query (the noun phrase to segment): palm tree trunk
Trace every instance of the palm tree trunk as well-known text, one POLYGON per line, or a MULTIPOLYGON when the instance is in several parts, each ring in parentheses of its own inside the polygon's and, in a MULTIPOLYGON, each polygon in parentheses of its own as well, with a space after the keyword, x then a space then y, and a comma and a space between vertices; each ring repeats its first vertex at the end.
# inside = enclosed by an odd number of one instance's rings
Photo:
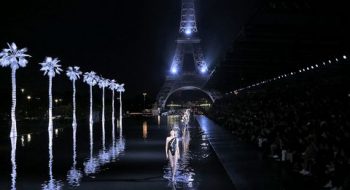
POLYGON ((115 122, 114 124, 115 120, 115 116, 114 111, 115 107, 114 102, 114 98, 115 94, 114 93, 114 89, 112 89, 112 140, 114 140, 115 128, 115 122))
POLYGON ((102 91, 102 139, 103 149, 105 149, 105 89, 103 86, 102 91))
POLYGON ((73 122, 72 124, 74 129, 76 125, 77 125, 76 120, 76 91, 75 80, 73 80, 73 122))
POLYGON ((11 126, 10 137, 16 137, 17 135, 16 118, 15 114, 16 108, 16 69, 12 69, 11 75, 12 81, 12 99, 11 116, 11 126))
POLYGON ((53 179, 53 174, 52 169, 53 159, 52 142, 53 144, 52 140, 53 142, 53 131, 49 131, 49 173, 50 181, 54 180, 53 179))
POLYGON ((93 99, 92 95, 93 97, 92 90, 92 85, 90 85, 90 114, 89 121, 91 125, 93 122, 93 118, 92 114, 94 113, 92 113, 93 109, 92 110, 93 103, 93 99))
POLYGON ((76 127, 73 127, 73 167, 75 170, 76 166, 76 127))
POLYGON ((11 161, 12 165, 11 182, 11 189, 16 190, 16 178, 17 176, 16 167, 17 169, 16 164, 16 151, 17 137, 13 137, 12 139, 11 137, 11 161))
POLYGON ((119 92, 119 96, 120 108, 119 113, 121 114, 119 115, 120 121, 120 138, 122 135, 122 99, 121 92, 119 92))
POLYGON ((53 130, 53 125, 52 110, 52 78, 53 77, 49 76, 49 125, 48 130, 51 131, 53 130))
POLYGON ((75 80, 73 80, 73 125, 72 123, 73 129, 73 167, 75 170, 76 166, 76 125, 77 127, 76 118, 76 91, 75 80))
POLYGON ((92 114, 93 108, 92 110, 93 103, 93 99, 92 95, 93 97, 92 90, 92 85, 90 85, 90 113, 89 124, 90 140, 90 159, 94 158, 93 157, 93 121, 92 114))

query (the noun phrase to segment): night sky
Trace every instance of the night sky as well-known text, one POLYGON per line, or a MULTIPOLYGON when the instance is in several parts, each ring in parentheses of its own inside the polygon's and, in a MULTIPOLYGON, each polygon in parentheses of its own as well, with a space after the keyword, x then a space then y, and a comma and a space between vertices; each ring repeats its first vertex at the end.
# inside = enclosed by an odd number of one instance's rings
MULTIPOLYGON (((175 43, 178 33, 181 0, 147 0, 123 1, 109 0, 89 1, 38 0, 34 1, 7 1, 8 4, 3 4, 0 13, 1 18, 0 41, 0 47, 5 48, 7 42, 16 42, 19 47, 27 47, 31 56, 27 67, 18 71, 18 88, 24 87, 38 93, 47 93, 47 78, 43 77, 38 64, 47 56, 59 57, 64 68, 71 65, 79 65, 83 71, 93 70, 106 78, 115 79, 126 84, 127 97, 142 96, 142 92, 147 91, 154 99, 163 82, 168 66, 175 50, 175 43)), ((202 45, 207 58, 215 64, 220 61, 240 29, 249 17, 257 9, 256 0, 197 0, 197 19, 199 30, 199 35, 202 39, 202 45)), ((10 68, 0 68, 0 89, 2 95, 10 95, 10 68)), ((70 83, 66 76, 61 76, 54 78, 54 92, 59 93, 65 91, 70 91, 70 83)), ((88 87, 81 92, 88 94, 88 87)))

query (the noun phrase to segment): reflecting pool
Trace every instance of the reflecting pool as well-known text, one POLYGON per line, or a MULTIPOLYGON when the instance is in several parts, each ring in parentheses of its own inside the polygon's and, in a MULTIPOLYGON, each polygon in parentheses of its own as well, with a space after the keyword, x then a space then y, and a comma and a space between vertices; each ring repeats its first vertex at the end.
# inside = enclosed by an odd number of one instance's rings
MULTIPOLYGON (((6 138, 0 139, 0 189, 105 189, 172 189, 176 188, 189 189, 212 189, 216 187, 230 189, 234 188, 224 169, 219 162, 200 128, 194 122, 185 129, 179 121, 180 117, 146 117, 124 118, 122 127, 117 120, 113 123, 107 119, 104 131, 101 123, 78 122, 74 125, 70 122, 61 123, 56 121, 53 122, 53 130, 48 132, 44 121, 36 126, 45 129, 34 133, 21 134, 16 138, 6 138), (178 162, 178 168, 175 182, 168 179, 170 169, 165 156, 165 140, 174 124, 179 130, 180 158, 178 162)), ((26 127, 24 123, 17 127, 26 127)))

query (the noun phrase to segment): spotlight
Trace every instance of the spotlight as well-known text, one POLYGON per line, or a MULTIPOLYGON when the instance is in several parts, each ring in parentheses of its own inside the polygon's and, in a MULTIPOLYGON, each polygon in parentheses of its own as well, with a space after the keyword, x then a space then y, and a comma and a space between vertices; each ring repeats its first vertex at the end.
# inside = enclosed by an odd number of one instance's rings
POLYGON ((186 35, 191 35, 192 33, 191 29, 186 29, 185 32, 186 35))
POLYGON ((177 66, 176 68, 175 66, 171 68, 171 72, 172 74, 176 74, 178 71, 177 66))
POLYGON ((347 56, 345 55, 343 55, 343 59, 347 59, 347 56))

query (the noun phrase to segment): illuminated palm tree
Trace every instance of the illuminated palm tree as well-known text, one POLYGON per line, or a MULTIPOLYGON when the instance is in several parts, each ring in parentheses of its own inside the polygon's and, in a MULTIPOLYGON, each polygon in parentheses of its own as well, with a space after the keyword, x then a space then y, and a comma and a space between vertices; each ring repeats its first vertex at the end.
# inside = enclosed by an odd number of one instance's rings
POLYGON ((114 113, 115 107, 114 101, 115 97, 114 99, 115 93, 116 88, 117 90, 117 85, 114 79, 110 81, 109 87, 112 91, 112 137, 114 140, 115 129, 115 125, 114 120, 115 122, 115 115, 114 113))
POLYGON ((122 93, 125 92, 124 85, 125 84, 117 84, 117 90, 119 93, 119 100, 120 106, 119 113, 120 115, 119 114, 120 122, 120 126, 122 126, 122 93))
POLYGON ((102 90, 102 121, 103 131, 104 133, 105 117, 105 88, 109 86, 110 82, 110 80, 108 79, 102 78, 104 77, 99 77, 98 85, 102 90))
POLYGON ((108 162, 109 156, 106 152, 105 149, 105 88, 109 86, 110 80, 106 79, 102 77, 99 77, 99 79, 98 84, 101 89, 102 87, 102 143, 103 149, 99 156, 100 158, 101 163, 104 164, 107 162, 108 162))
POLYGON ((93 110, 92 111, 93 102, 93 98, 92 87, 96 85, 98 81, 97 81, 98 79, 95 72, 93 71, 89 72, 86 72, 84 75, 84 82, 86 82, 90 87, 90 114, 89 121, 91 125, 93 122, 92 112, 93 110))
POLYGON ((90 174, 95 173, 98 166, 98 162, 93 157, 93 118, 92 114, 93 110, 93 98, 92 87, 96 85, 98 81, 98 77, 97 77, 95 72, 93 71, 89 72, 86 72, 84 75, 84 82, 86 82, 90 87, 90 110, 89 123, 90 141, 90 159, 86 162, 84 164, 85 167, 84 170, 86 174, 90 174))
POLYGON ((80 68, 76 66, 72 67, 68 67, 66 74, 72 82, 73 86, 73 121, 72 125, 75 126, 76 126, 76 94, 76 88, 75 84, 76 80, 80 79, 80 75, 83 73, 79 70, 80 68))
POLYGON ((51 131, 53 130, 52 119, 52 78, 55 77, 56 74, 60 74, 61 70, 62 72, 61 65, 57 64, 61 61, 57 59, 59 58, 46 57, 44 61, 45 62, 39 63, 42 67, 40 70, 44 72, 44 75, 47 75, 49 78, 49 125, 48 130, 51 131))
POLYGON ((110 80, 109 88, 112 92, 112 119, 115 119, 114 110, 114 102, 115 92, 117 89, 118 85, 114 79, 112 80, 110 80))
POLYGON ((10 137, 16 137, 17 135, 16 118, 15 114, 16 108, 16 70, 21 67, 26 67, 26 66, 28 62, 26 58, 31 56, 26 54, 27 50, 26 48, 20 49, 18 49, 15 43, 10 44, 12 45, 8 44, 8 48, 3 49, 0 53, 0 65, 3 67, 11 66, 12 91, 12 97, 11 118, 11 126, 10 137))
POLYGON ((76 168, 76 130, 77 126, 76 117, 76 102, 75 95, 76 97, 76 92, 75 81, 79 79, 82 72, 79 70, 80 68, 76 66, 72 67, 68 67, 66 74, 72 82, 73 84, 73 124, 72 122, 73 130, 73 165, 71 169, 69 170, 67 175, 68 183, 74 187, 75 187, 79 186, 82 175, 80 171, 77 169, 76 168))

